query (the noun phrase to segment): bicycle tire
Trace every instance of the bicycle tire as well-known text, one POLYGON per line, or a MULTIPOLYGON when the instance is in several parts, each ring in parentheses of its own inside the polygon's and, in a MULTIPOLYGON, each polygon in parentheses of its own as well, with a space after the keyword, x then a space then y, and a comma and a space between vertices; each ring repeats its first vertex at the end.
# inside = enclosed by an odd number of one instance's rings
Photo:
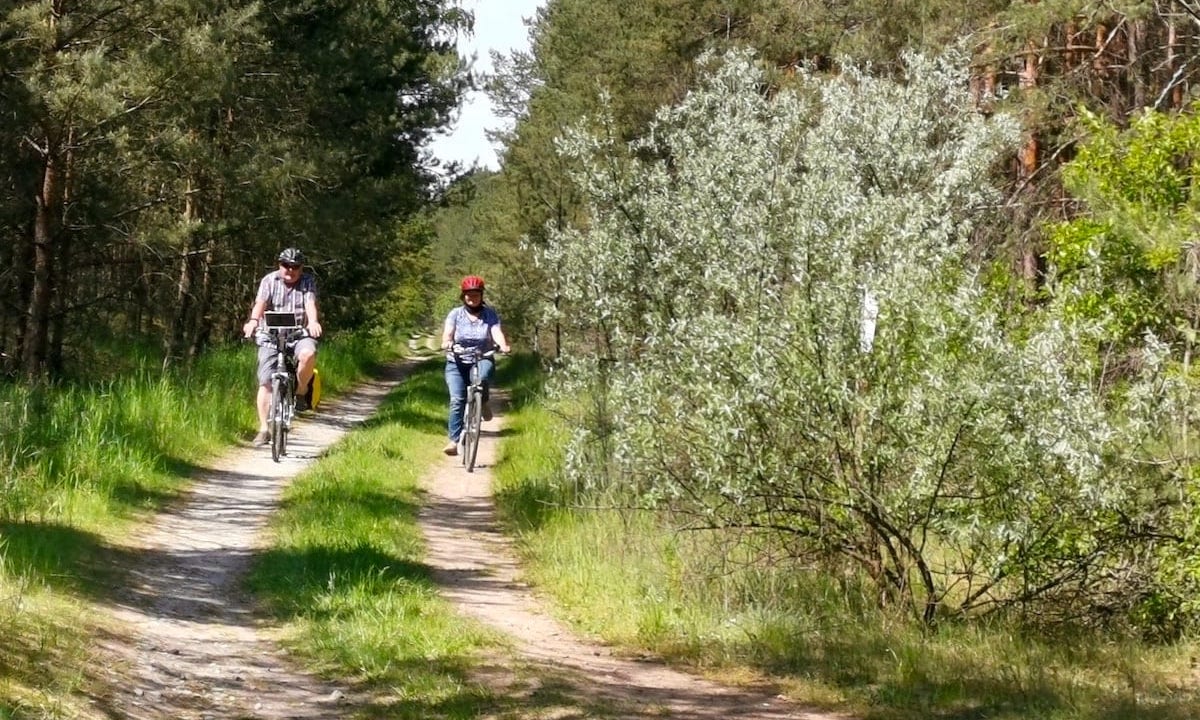
POLYGON ((284 383, 284 389, 281 401, 282 419, 283 417, 280 450, 280 456, 287 456, 287 446, 292 422, 295 416, 295 391, 296 383, 293 377, 284 383))
POLYGON ((482 400, 481 393, 475 392, 469 403, 467 413, 467 426, 464 430, 468 437, 468 442, 465 452, 464 463, 468 472, 473 472, 476 463, 482 419, 481 418, 482 400))
POLYGON ((271 391, 271 397, 268 418, 273 462, 279 462, 286 443, 286 430, 284 422, 283 393, 282 383, 278 377, 272 380, 271 391))
POLYGON ((468 426, 470 404, 473 396, 473 390, 468 384, 461 413, 462 420, 460 437, 458 442, 460 447, 459 457, 461 465, 465 467, 469 448, 469 424, 468 426))

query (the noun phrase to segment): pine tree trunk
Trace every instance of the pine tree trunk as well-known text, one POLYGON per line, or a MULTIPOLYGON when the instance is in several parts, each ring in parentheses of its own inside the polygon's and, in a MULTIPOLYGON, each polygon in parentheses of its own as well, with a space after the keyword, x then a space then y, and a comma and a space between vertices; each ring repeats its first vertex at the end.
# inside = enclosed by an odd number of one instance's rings
POLYGON ((1172 83, 1169 93, 1170 100, 1169 104, 1172 109, 1180 109, 1183 104, 1183 83, 1176 81, 1175 74, 1179 68, 1178 50, 1179 40, 1177 26, 1173 20, 1168 20, 1167 27, 1167 82, 1172 83))
POLYGON ((1141 20, 1130 20, 1127 32, 1127 41, 1128 73, 1130 81, 1132 95, 1131 100, 1131 108, 1136 109, 1145 108, 1147 104, 1147 85, 1145 75, 1142 68, 1143 63, 1142 54, 1146 36, 1146 23, 1141 20))
POLYGON ((203 249, 198 258, 200 278, 195 295, 194 311, 192 317, 188 350, 187 354, 189 362, 199 356, 207 344, 211 334, 212 324, 209 314, 212 304, 212 268, 214 256, 215 242, 209 236, 203 243, 203 249))
MULTIPOLYGON (((26 304, 26 314, 22 348, 22 371, 28 379, 45 377, 48 344, 50 311, 53 294, 54 220, 58 210, 59 160, 59 147, 51 133, 46 131, 43 144, 38 148, 42 156, 33 227, 31 282, 26 304)), ((63 0, 53 2, 47 23, 53 40, 46 49, 47 63, 52 66, 57 39, 58 20, 63 12, 63 0)))
MULTIPOLYGON (((1019 156, 1019 185, 1024 187, 1031 183, 1037 171, 1039 160, 1039 145, 1035 129, 1031 122, 1019 156)), ((1022 243, 1020 260, 1021 268, 1021 275, 1027 291, 1030 295, 1036 291, 1038 280, 1038 255, 1031 240, 1027 239, 1022 243)), ((1037 86, 1039 58, 1031 41, 1027 46, 1019 79, 1019 87, 1028 92, 1037 86)))
POLYGON ((192 288, 194 279, 197 236, 195 224, 198 216, 193 181, 190 177, 185 188, 182 221, 188 238, 181 249, 176 287, 176 301, 168 323, 168 330, 165 336, 163 367, 165 369, 173 365, 183 354, 189 334, 189 318, 192 311, 192 288))
POLYGON ((1107 41, 1106 36, 1108 28, 1101 22, 1095 29, 1095 48, 1092 60, 1092 81, 1091 94, 1096 97, 1104 97, 1103 82, 1107 74, 1104 57, 1107 41))
POLYGON ((58 175, 57 159, 53 149, 48 148, 42 167, 41 187, 37 197, 33 234, 33 251, 32 284, 27 307, 22 364, 25 375, 30 379, 45 375, 52 286, 53 256, 54 252, 53 219, 55 212, 58 175))
POLYGON ((53 293, 49 330, 49 342, 47 362, 48 371, 53 376, 61 376, 65 369, 64 343, 68 325, 67 321, 73 299, 65 290, 74 286, 70 277, 72 265, 73 238, 67 227, 67 212, 73 197, 72 190, 75 180, 75 153, 76 131, 72 128, 68 131, 66 147, 63 152, 63 169, 58 204, 60 219, 58 225, 59 235, 55 243, 56 256, 52 268, 51 287, 59 291, 53 293))

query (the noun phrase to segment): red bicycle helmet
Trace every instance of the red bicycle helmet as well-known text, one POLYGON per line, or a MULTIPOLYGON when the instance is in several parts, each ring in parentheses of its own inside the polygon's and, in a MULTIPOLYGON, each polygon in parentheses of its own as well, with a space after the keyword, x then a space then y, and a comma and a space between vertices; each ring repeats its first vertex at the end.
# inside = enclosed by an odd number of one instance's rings
POLYGON ((483 291, 485 288, 484 280, 480 276, 474 275, 470 275, 463 278, 460 286, 463 293, 472 290, 476 290, 483 291))

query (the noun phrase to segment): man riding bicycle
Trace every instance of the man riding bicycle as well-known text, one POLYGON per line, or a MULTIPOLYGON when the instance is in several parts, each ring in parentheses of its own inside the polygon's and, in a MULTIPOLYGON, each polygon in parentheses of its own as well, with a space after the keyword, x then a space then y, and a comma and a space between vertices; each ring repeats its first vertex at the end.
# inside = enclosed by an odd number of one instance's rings
POLYGON ((267 420, 271 390, 271 378, 275 367, 276 349, 270 340, 262 319, 266 311, 290 311, 296 315, 297 323, 307 329, 309 336, 296 341, 293 351, 296 355, 298 388, 297 410, 306 410, 307 390, 314 373, 317 349, 317 339, 323 332, 318 313, 316 281, 312 274, 304 272, 305 256, 298 248, 287 248, 278 255, 278 269, 262 277, 248 320, 243 327, 244 336, 248 338, 257 333, 258 356, 256 373, 258 384, 256 403, 259 421, 259 429, 254 439, 255 446, 269 443, 267 420))

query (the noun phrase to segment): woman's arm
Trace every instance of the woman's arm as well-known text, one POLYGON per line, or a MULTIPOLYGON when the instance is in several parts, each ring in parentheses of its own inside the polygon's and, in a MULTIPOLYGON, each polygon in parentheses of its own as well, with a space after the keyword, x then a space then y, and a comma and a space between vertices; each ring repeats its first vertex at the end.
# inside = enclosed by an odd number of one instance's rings
POLYGON ((511 349, 499 324, 494 324, 491 329, 491 334, 494 341, 502 353, 509 353, 511 349))
POLYGON ((441 344, 442 350, 449 350, 452 346, 454 338, 454 331, 455 327, 453 317, 453 311, 447 317, 444 323, 441 344))

